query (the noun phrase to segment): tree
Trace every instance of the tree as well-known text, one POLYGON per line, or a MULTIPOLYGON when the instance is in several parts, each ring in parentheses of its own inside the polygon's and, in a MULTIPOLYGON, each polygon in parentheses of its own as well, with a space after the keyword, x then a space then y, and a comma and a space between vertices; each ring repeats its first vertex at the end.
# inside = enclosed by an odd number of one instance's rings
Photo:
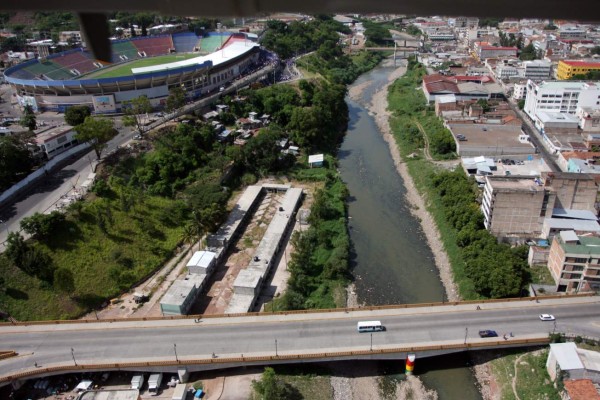
POLYGON ((525 103, 525 99, 522 99, 518 101, 517 104, 520 110, 523 110, 525 103))
POLYGON ((35 114, 31 105, 26 105, 24 108, 24 113, 19 122, 20 125, 26 128, 31 131, 35 130, 37 127, 37 123, 35 114))
POLYGON ((274 369, 270 367, 266 367, 264 372, 260 381, 253 381, 252 384, 253 388, 259 395, 261 400, 289 400, 300 399, 302 398, 299 392, 276 375, 274 369))
POLYGON ((170 113, 182 107, 185 103, 186 98, 184 90, 180 86, 176 86, 169 90, 169 95, 166 100, 166 112, 170 113))
POLYGON ((115 130, 113 121, 107 118, 88 116, 83 123, 76 127, 77 133, 76 138, 80 141, 90 143, 96 154, 98 159, 100 159, 102 150, 106 147, 106 143, 114 137, 118 132, 115 130))
POLYGON ((56 289, 62 292, 71 295, 75 290, 75 283, 72 271, 66 268, 60 267, 62 268, 57 268, 54 272, 54 280, 53 284, 56 289))
POLYGON ((65 120, 68 124, 73 126, 77 126, 83 123, 87 117, 91 115, 91 112, 88 106, 72 106, 67 109, 64 116, 65 120))
POLYGON ((21 228, 28 234, 39 240, 48 238, 56 229, 58 225, 65 221, 65 216, 61 213, 57 211, 54 211, 49 214, 42 214, 37 212, 31 216, 23 218, 20 223, 21 228))
POLYGON ((33 165, 33 156, 24 143, 19 140, 16 136, 4 136, 0 138, 0 191, 4 190, 30 172, 33 165))
POLYGON ((152 106, 148 97, 144 95, 123 103, 123 109, 125 116, 123 119, 124 125, 127 126, 135 127, 140 134, 144 132, 144 128, 142 122, 143 116, 148 113, 152 111, 152 106))

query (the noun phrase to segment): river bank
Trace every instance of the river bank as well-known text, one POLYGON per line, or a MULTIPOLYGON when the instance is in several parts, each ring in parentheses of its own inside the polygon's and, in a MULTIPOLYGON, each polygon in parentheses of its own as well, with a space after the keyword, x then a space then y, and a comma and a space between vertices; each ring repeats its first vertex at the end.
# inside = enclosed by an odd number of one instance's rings
MULTIPOLYGON (((388 109, 388 87, 406 72, 406 66, 403 65, 395 69, 388 77, 387 83, 380 88, 373 96, 370 104, 363 104, 373 117, 383 138, 388 145, 396 170, 403 180, 406 188, 406 198, 411 206, 410 211, 420 222, 429 246, 434 256, 440 279, 444 287, 449 301, 457 301, 462 299, 454 282, 450 261, 445 251, 435 222, 426 207, 426 199, 420 195, 408 170, 401 157, 397 143, 392 133, 389 120, 392 116, 388 109)), ((474 367, 474 373, 484 400, 495 400, 500 398, 500 393, 491 370, 491 365, 487 363, 477 363, 474 367)), ((365 82, 350 88, 349 95, 352 100, 359 102, 363 91, 368 87, 370 82, 365 82)), ((348 305, 356 305, 357 301, 354 289, 350 288, 348 292, 348 305)), ((383 66, 391 66, 392 60, 385 60, 383 66)))

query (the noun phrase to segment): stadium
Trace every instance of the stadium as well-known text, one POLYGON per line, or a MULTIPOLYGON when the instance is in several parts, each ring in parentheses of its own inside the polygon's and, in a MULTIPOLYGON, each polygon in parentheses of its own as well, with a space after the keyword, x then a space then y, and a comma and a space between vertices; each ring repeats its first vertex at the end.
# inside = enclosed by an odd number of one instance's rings
POLYGON ((119 113, 124 102, 143 95, 147 96, 155 108, 163 107, 172 87, 179 86, 185 89, 189 101, 218 89, 258 63, 261 57, 260 47, 243 33, 213 33, 200 37, 191 32, 164 35, 140 37, 112 42, 112 63, 103 63, 93 58, 91 53, 82 48, 51 55, 45 58, 32 60, 7 69, 4 74, 6 81, 14 88, 20 106, 31 105, 35 111, 49 111, 64 112, 69 107, 75 105, 87 105, 95 114, 119 113))

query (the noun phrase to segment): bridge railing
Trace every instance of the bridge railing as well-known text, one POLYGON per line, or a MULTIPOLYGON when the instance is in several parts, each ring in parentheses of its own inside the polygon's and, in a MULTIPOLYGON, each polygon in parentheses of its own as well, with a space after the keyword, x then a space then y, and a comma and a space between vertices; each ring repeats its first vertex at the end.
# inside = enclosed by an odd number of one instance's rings
POLYGON ((570 298, 595 296, 595 293, 581 293, 570 295, 552 295, 540 297, 527 297, 503 299, 475 300, 466 301, 436 302, 410 304, 388 305, 325 309, 298 310, 267 312, 254 312, 206 315, 202 314, 194 315, 180 315, 156 317, 122 318, 96 319, 64 320, 1 322, 0 327, 4 326, 13 325, 21 326, 34 325, 65 324, 79 324, 123 322, 157 321, 164 320, 203 319, 216 318, 259 316, 284 315, 310 314, 321 313, 339 313, 361 311, 371 311, 445 306, 474 305, 481 305, 508 302, 520 302, 524 301, 537 302, 544 300, 570 298))
POLYGON ((92 370, 111 370, 143 368, 200 365, 252 363, 256 364, 263 363, 268 364, 279 361, 300 360, 306 361, 324 359, 389 354, 416 353, 429 351, 462 350, 496 347, 535 346, 550 343, 550 337, 541 337, 522 339, 476 341, 467 343, 454 343, 438 345, 411 346, 334 352, 288 354, 265 356, 250 356, 186 359, 151 361, 144 361, 109 363, 66 365, 60 365, 45 367, 37 367, 17 373, 0 377, 0 384, 41 375, 92 370))

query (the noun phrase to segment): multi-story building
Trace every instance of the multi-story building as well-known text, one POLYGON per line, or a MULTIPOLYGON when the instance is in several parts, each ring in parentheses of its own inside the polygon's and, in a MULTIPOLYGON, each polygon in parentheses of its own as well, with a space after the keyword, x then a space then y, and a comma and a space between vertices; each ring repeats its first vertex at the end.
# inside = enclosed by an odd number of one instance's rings
POLYGON ((555 281, 558 292, 569 292, 585 290, 597 290, 600 286, 600 238, 593 236, 579 236, 573 231, 563 231, 554 237, 549 254, 548 267, 555 281))
POLYGON ((525 98, 527 93, 527 84, 524 82, 518 82, 520 83, 515 83, 513 87, 513 92, 512 97, 516 100, 520 100, 525 98))
POLYGON ((524 71, 524 77, 531 80, 538 81, 550 78, 552 71, 552 65, 550 62, 542 60, 535 60, 531 61, 527 61, 523 63, 524 71))
POLYGON ((600 71, 600 62, 573 61, 569 60, 560 60, 558 64, 557 73, 557 78, 561 80, 567 80, 571 78, 576 75, 584 75, 589 72, 596 71, 600 71))
POLYGON ((579 127, 585 132, 600 132, 600 108, 596 108, 596 109, 588 107, 579 107, 577 111, 577 115, 579 118, 579 127))
POLYGON ((565 28, 561 28, 558 33, 558 36, 562 39, 585 39, 586 37, 587 32, 585 29, 574 27, 567 27, 565 28))
POLYGON ((479 18, 475 17, 456 17, 455 20, 454 26, 457 28, 478 28, 479 18))
POLYGON ((486 180, 481 207, 484 217, 485 226, 493 235, 500 237, 517 236, 515 237, 539 236, 542 231, 543 220, 546 214, 551 215, 556 198, 552 192, 543 186, 540 180, 527 176, 486 176, 486 180))
POLYGON ((517 76, 519 75, 519 71, 516 67, 508 65, 505 65, 501 64, 503 65, 498 65, 496 68, 496 73, 495 71, 496 78, 504 80, 505 79, 509 79, 512 77, 517 76))
POLYGON ((597 83, 587 82, 559 81, 555 81, 536 83, 528 79, 527 86, 527 92, 524 110, 533 120, 538 111, 552 112, 572 114, 576 113, 578 107, 585 107, 600 108, 600 87, 597 83))
POLYGON ((542 232, 544 219, 552 216, 554 209, 587 210, 596 214, 595 203, 598 188, 592 175, 581 173, 543 172, 540 178, 529 176, 486 176, 486 181, 481 208, 484 215, 484 225, 494 235, 500 237, 525 237, 540 236, 542 232))
POLYGON ((61 31, 59 35, 59 40, 62 42, 67 42, 71 41, 74 42, 79 43, 82 41, 81 32, 79 31, 61 31))

